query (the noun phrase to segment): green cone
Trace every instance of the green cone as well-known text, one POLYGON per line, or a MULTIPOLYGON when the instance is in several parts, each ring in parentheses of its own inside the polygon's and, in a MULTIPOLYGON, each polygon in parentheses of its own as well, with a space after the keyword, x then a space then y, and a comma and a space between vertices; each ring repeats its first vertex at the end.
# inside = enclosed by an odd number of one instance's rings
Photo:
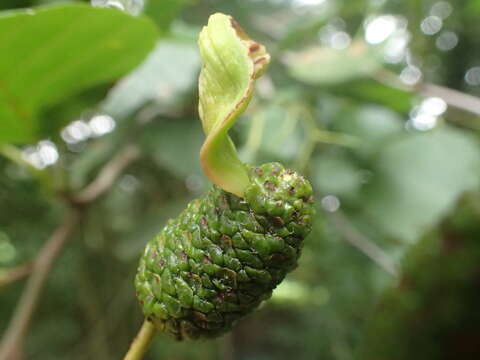
POLYGON ((146 318, 156 325, 157 330, 167 332, 179 340, 214 337, 230 329, 235 321, 253 310, 263 301, 270 297, 273 289, 281 282, 287 273, 296 267, 304 239, 310 231, 314 211, 311 185, 305 178, 277 163, 271 163, 249 168, 250 183, 242 199, 215 186, 202 198, 191 202, 177 218, 169 221, 159 235, 149 242, 141 259, 135 281, 137 296, 146 318))

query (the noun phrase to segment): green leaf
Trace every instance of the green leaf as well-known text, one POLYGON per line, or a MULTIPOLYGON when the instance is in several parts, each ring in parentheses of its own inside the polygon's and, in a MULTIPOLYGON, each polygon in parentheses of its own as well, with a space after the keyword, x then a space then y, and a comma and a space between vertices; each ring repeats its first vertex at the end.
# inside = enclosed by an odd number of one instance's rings
POLYGON ((200 33, 199 44, 203 65, 199 80, 199 111, 204 131, 207 137, 201 151, 201 161, 205 174, 216 184, 225 190, 242 197, 244 188, 250 183, 246 170, 237 155, 235 147, 228 135, 228 131, 240 114, 244 111, 252 96, 255 79, 261 75, 269 62, 270 58, 263 46, 250 39, 234 20, 229 16, 218 13, 211 16, 207 25, 200 33))
MULTIPOLYGON (((292 106, 278 103, 276 101, 263 107, 257 107, 254 116, 249 119, 245 119, 248 126, 248 137, 245 142, 245 146, 239 150, 243 158, 248 162, 255 162, 259 161, 264 162, 277 161, 286 162, 293 161, 303 149, 306 143, 305 131, 301 119, 303 114, 292 106)), ((281 96, 278 93, 277 98, 281 96)))
POLYGON ((312 161, 314 172, 312 176, 312 180, 317 190, 323 194, 330 194, 351 199, 357 196, 361 188, 363 179, 362 169, 354 162, 342 153, 334 153, 330 154, 318 154, 312 161))
POLYGON ((390 142, 396 137, 404 133, 404 123, 401 117, 396 113, 387 108, 374 105, 368 105, 360 107, 347 108, 343 111, 339 111, 333 123, 333 130, 347 134, 360 139, 361 145, 357 150, 358 155, 368 156, 373 154, 383 147, 384 144, 390 142))
POLYGON ((161 40, 142 65, 137 68, 130 74, 119 82, 109 93, 101 108, 118 120, 129 115, 141 106, 150 101, 158 102, 163 106, 177 101, 181 94, 186 92, 193 86, 200 62, 198 52, 193 42, 172 40, 161 40))
POLYGON ((374 180, 364 194, 365 212, 386 234, 402 240, 413 241, 429 227, 434 225, 455 203, 459 196, 465 191, 479 186, 480 161, 480 148, 477 140, 467 133, 446 126, 427 133, 419 133, 395 140, 380 153, 375 171, 374 180))
POLYGON ((5 12, 0 16, 0 110, 0 142, 24 143, 38 140, 41 126, 37 115, 40 109, 53 105, 78 92, 95 85, 116 79, 140 63, 152 48, 158 35, 156 28, 147 18, 135 18, 115 9, 95 8, 85 5, 60 5, 28 10, 5 12))
POLYGON ((165 119, 150 124, 147 128, 142 138, 142 148, 153 157, 154 162, 167 169, 172 173, 182 178, 186 178, 191 175, 201 175, 201 171, 198 160, 198 152, 201 146, 203 139, 202 130, 197 121, 195 122, 176 119, 175 120, 165 119))
POLYGON ((337 86, 330 88, 331 92, 341 96, 347 96, 361 102, 374 103, 386 106, 395 111, 402 113, 407 113, 411 110, 413 97, 417 96, 402 89, 396 88, 380 83, 375 80, 366 78, 349 81, 345 86, 337 86))
POLYGON ((172 22, 175 18, 178 12, 184 7, 193 3, 197 0, 149 0, 146 5, 145 12, 148 15, 153 19, 160 29, 164 31, 168 31, 172 22))
POLYGON ((295 78, 307 84, 325 86, 329 86, 346 82, 351 80, 365 77, 372 74, 379 69, 381 64, 372 48, 368 47, 365 43, 357 41, 353 45, 346 49, 340 50, 324 47, 314 47, 298 52, 290 54, 285 57, 285 61, 289 69, 290 74, 295 78))

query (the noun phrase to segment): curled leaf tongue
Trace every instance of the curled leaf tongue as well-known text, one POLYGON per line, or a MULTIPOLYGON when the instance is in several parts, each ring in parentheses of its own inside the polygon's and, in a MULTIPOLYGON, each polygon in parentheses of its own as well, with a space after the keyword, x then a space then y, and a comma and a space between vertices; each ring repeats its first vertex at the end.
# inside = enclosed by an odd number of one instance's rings
POLYGON ((210 180, 221 188, 238 196, 243 196, 245 188, 249 185, 249 179, 247 171, 238 157, 234 144, 228 135, 228 131, 247 106, 252 96, 255 81, 265 70, 270 60, 264 46, 252 40, 231 17, 223 14, 218 13, 211 16, 207 26, 202 29, 199 39, 199 46, 203 64, 199 80, 199 112, 206 137, 200 154, 203 170, 210 180))

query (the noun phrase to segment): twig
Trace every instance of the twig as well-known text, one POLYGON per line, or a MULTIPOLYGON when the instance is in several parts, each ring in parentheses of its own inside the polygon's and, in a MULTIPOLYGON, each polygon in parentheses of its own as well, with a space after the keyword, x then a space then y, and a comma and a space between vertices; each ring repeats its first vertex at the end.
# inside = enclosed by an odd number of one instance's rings
POLYGON ((22 279, 28 275, 31 271, 32 267, 31 263, 27 265, 18 266, 1 273, 0 274, 0 287, 1 287, 5 286, 22 279))
POLYGON ((361 146, 361 141, 357 137, 345 134, 323 130, 316 128, 311 135, 314 140, 321 143, 325 144, 338 145, 353 148, 361 146))
POLYGON ((339 230, 345 239, 353 246, 359 250, 392 276, 397 277, 398 275, 398 270, 396 265, 392 259, 378 246, 367 238, 353 226, 347 218, 340 212, 338 211, 329 215, 332 221, 339 230))
POLYGON ((409 86, 401 82, 397 74, 385 69, 382 69, 372 76, 378 81, 389 86, 408 92, 417 93, 426 97, 438 97, 442 99, 450 106, 472 113, 476 115, 480 115, 480 98, 463 92, 439 85, 421 82, 414 86, 409 86))
POLYGON ((67 240, 71 237, 82 220, 85 207, 92 203, 109 189, 126 167, 139 156, 139 150, 133 145, 128 145, 106 164, 100 171, 97 177, 80 193, 70 199, 70 209, 64 221, 54 232, 50 238, 43 246, 33 264, 32 274, 27 283, 0 345, 0 360, 17 360, 20 356, 24 338, 28 329, 43 288, 54 261, 61 251, 67 240))
POLYGON ((13 145, 3 143, 5 144, 0 144, 0 154, 11 161, 17 164, 25 167, 35 175, 37 175, 41 172, 39 170, 23 157, 21 150, 17 147, 13 145))
POLYGON ((23 340, 28 328, 42 290, 55 259, 58 255, 66 241, 72 236, 80 221, 80 213, 75 210, 71 210, 66 219, 54 232, 48 241, 44 244, 37 257, 33 265, 32 274, 27 283, 25 289, 15 310, 8 328, 0 345, 0 360, 13 360, 18 358, 22 348, 23 340))
POLYGON ((73 198, 74 203, 81 204, 86 204, 92 202, 110 188, 118 176, 128 165, 139 157, 140 153, 138 149, 135 145, 129 144, 121 151, 108 163, 104 166, 95 180, 94 180, 84 189, 73 198))
POLYGON ((460 91, 437 85, 425 83, 418 85, 418 92, 424 96, 433 97, 437 97, 441 98, 449 105, 472 113, 480 116, 480 98, 472 95, 461 92, 460 91))
POLYGON ((148 349, 151 342, 155 334, 155 328, 153 324, 147 320, 145 320, 139 332, 136 337, 131 344, 130 348, 124 358, 124 360, 141 360, 148 349))

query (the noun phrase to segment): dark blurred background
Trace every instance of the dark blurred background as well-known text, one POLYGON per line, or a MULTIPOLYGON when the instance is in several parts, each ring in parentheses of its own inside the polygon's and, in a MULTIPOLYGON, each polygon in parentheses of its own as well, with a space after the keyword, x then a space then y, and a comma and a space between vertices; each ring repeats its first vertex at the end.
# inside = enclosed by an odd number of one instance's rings
MULTIPOLYGON (((296 359, 348 360, 353 359, 480 359, 480 322, 467 321, 479 317, 480 265, 479 241, 480 119, 480 20, 480 0, 149 0, 142 9, 142 1, 93 1, 93 5, 118 7, 128 14, 95 19, 87 17, 75 23, 77 36, 57 24, 58 16, 47 18, 30 33, 22 32, 23 16, 14 24, 15 13, 0 15, 0 257, 0 335, 6 333, 38 253, 72 210, 81 213, 79 222, 59 252, 40 295, 22 347, 24 359, 120 359, 143 320, 134 296, 133 279, 142 247, 193 198, 201 195, 211 185, 199 167, 198 152, 204 138, 197 112, 197 80, 200 63, 196 42, 199 31, 213 12, 232 14, 252 38, 265 44, 273 59, 267 73, 258 81, 254 100, 231 132, 243 160, 250 163, 278 161, 305 174, 314 186, 318 208, 313 232, 307 240, 298 269, 291 273, 262 307, 240 323, 231 333, 213 342, 179 343, 158 334, 146 359, 194 360, 207 359, 245 360, 296 359), (118 170, 106 189, 89 200, 74 200, 117 159, 118 170), (125 41, 127 51, 111 54, 96 42, 108 32, 111 49, 125 41), (6 110, 16 102, 25 105, 27 116, 17 118, 6 110), (154 22, 159 32, 141 32, 145 16, 154 22), (62 82, 46 79, 72 71, 62 82), (90 59, 89 67, 77 65, 90 59), (56 36, 47 35, 49 25, 56 36), (126 153, 131 161, 121 162, 126 153)), ((1 0, 0 9, 6 10, 66 3, 52 0, 1 0)))

